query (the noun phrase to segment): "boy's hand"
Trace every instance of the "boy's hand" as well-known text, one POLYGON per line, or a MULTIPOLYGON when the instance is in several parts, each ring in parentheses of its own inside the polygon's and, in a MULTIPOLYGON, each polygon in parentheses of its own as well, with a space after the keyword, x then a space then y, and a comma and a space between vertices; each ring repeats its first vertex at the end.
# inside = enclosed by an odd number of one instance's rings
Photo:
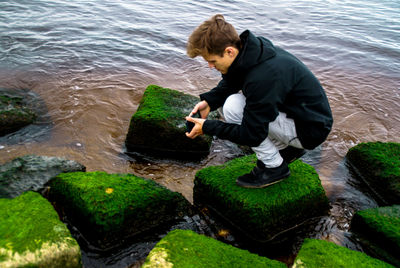
POLYGON ((189 115, 190 117, 198 112, 200 112, 201 118, 207 118, 209 113, 210 113, 210 107, 206 101, 204 100, 200 102, 196 104, 196 105, 193 109, 189 115))
POLYGON ((195 124, 195 125, 189 134, 189 132, 187 132, 185 133, 187 137, 193 139, 200 135, 204 134, 203 133, 202 129, 205 119, 199 118, 194 118, 189 116, 185 118, 186 120, 195 124))

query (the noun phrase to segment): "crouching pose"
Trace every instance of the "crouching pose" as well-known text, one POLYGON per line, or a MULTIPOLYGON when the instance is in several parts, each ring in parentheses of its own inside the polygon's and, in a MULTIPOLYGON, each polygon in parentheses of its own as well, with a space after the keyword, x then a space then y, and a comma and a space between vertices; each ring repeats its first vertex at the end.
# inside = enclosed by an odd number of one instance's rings
POLYGON ((186 133, 187 137, 192 138, 205 134, 216 136, 221 139, 226 139, 238 144, 251 146, 258 159, 256 167, 249 173, 237 178, 237 184, 243 187, 252 188, 261 188, 277 182, 291 175, 287 164, 304 154, 306 149, 313 149, 326 139, 331 129, 333 121, 331 110, 325 92, 318 80, 302 62, 290 53, 272 44, 268 39, 256 36, 247 29, 239 36, 233 26, 226 21, 222 15, 216 15, 196 28, 189 38, 187 46, 187 54, 192 58, 200 55, 207 61, 210 68, 214 68, 222 74, 222 79, 215 88, 206 93, 200 95, 201 102, 196 105, 186 120, 196 124, 190 133, 186 133), (208 113, 222 106, 224 121, 207 119, 208 113), (194 118, 190 116, 199 112, 202 118, 194 118))

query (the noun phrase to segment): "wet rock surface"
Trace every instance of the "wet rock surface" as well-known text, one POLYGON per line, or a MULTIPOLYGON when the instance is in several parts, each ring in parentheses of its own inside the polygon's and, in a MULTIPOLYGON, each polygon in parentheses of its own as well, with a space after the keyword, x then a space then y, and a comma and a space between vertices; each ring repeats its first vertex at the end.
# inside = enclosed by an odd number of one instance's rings
POLYGON ((221 166, 209 167, 200 170, 196 175, 194 191, 194 203, 199 206, 205 206, 232 225, 232 227, 245 235, 250 239, 259 242, 267 242, 273 240, 282 233, 297 227, 312 218, 326 215, 329 209, 328 200, 321 185, 318 175, 312 167, 300 161, 296 161, 289 165, 292 174, 281 182, 262 189, 248 189, 237 186, 235 182, 237 177, 250 171, 255 165, 256 158, 254 154, 232 160, 221 166))
POLYGON ((41 98, 36 93, 26 89, 18 89, 0 88, 0 144, 1 146, 14 144, 25 143, 32 141, 42 141, 48 138, 49 131, 51 128, 51 121, 47 111, 47 107, 41 98))
POLYGON ((305 240, 294 262, 294 267, 393 267, 393 266, 380 260, 371 257, 364 253, 348 249, 348 248, 340 246, 328 241, 313 239, 305 239, 305 240))
POLYGON ((171 231, 176 230, 190 230, 199 234, 203 234, 211 237, 216 238, 211 228, 204 219, 204 217, 198 214, 190 216, 185 216, 169 226, 161 226, 148 232, 144 232, 140 235, 126 240, 117 247, 109 250, 101 250, 94 248, 85 240, 83 238, 77 229, 71 226, 70 227, 74 236, 78 240, 82 250, 82 261, 85 267, 101 267, 106 266, 111 268, 134 267, 141 267, 150 252, 159 241, 171 231))
MULTIPOLYGON (((149 253, 156 244, 171 231, 178 229, 191 230, 199 234, 204 234, 215 239, 234 246, 272 259, 279 260, 289 265, 296 264, 294 258, 302 246, 305 238, 312 238, 328 240, 357 251, 364 251, 371 256, 386 260, 388 247, 371 247, 363 242, 359 236, 353 234, 349 224, 355 213, 359 210, 377 205, 376 203, 367 201, 361 203, 349 204, 350 200, 335 199, 331 204, 331 208, 328 215, 311 219, 300 224, 296 221, 292 222, 294 227, 278 234, 273 240, 266 243, 256 243, 246 236, 242 236, 229 222, 223 220, 210 210, 200 207, 192 207, 194 213, 177 219, 169 224, 145 231, 133 237, 123 237, 111 244, 105 243, 106 247, 102 248, 88 240, 84 233, 78 229, 79 225, 76 221, 72 222, 65 212, 55 203, 56 208, 63 221, 67 224, 73 236, 78 242, 82 250, 82 260, 84 267, 100 267, 104 266, 117 268, 128 267, 141 267, 149 253)), ((115 192, 113 187, 108 187, 104 189, 105 194, 108 188, 108 195, 115 192)), ((351 185, 356 188, 360 186, 356 180, 351 179, 351 185)), ((156 210, 148 210, 156 215, 156 210)), ((242 155, 236 155, 231 158, 237 158, 242 155)), ((17 168, 15 172, 20 172, 17 168)))
POLYGON ((1 88, 0 91, 0 137, 5 135, 16 131, 29 124, 33 123, 37 116, 33 111, 26 106, 22 97, 14 97, 7 95, 1 94, 1 88))
POLYGON ((400 266, 400 260, 397 255, 400 250, 400 211, 398 205, 400 201, 400 144, 392 142, 365 142, 350 148, 347 154, 347 162, 353 175, 363 183, 360 187, 365 189, 372 197, 376 199, 379 205, 392 205, 394 206, 376 207, 354 211, 354 215, 351 219, 351 230, 354 234, 353 237, 362 248, 362 250, 375 257, 388 262, 396 266, 400 266))
POLYGON ((205 266, 210 267, 244 267, 248 266, 257 267, 287 267, 284 263, 256 255, 251 253, 246 250, 236 248, 208 237, 196 233, 188 230, 175 230, 170 232, 160 241, 156 245, 149 254, 143 266, 144 268, 155 267, 187 267, 191 266, 196 267, 201 267, 205 266))
POLYGON ((0 198, 10 198, 15 197, 29 190, 37 191, 44 187, 45 184, 52 178, 63 172, 85 171, 85 167, 77 162, 57 157, 28 155, 14 159, 10 162, 0 165, 0 198))
MULTIPOLYGON (((141 153, 163 158, 172 158, 184 160, 194 160, 203 158, 209 154, 212 140, 212 137, 204 135, 198 137, 193 140, 189 139, 185 136, 185 132, 187 131, 185 117, 189 115, 194 106, 201 100, 197 97, 182 93, 178 91, 153 85, 147 87, 136 113, 132 116, 125 143, 128 154, 141 153)), ((216 118, 216 114, 212 113, 209 118, 216 118)))
POLYGON ((87 239, 91 245, 102 250, 107 250, 117 247, 129 238, 140 235, 162 225, 170 227, 172 222, 192 213, 190 203, 179 193, 173 192, 151 180, 145 179, 129 174, 110 174, 103 172, 74 172, 60 174, 49 182, 49 198, 57 207, 79 231, 83 238, 87 239))
POLYGON ((388 142, 368 142, 366 143, 361 143, 349 149, 347 156, 347 161, 350 167, 357 177, 361 179, 368 187, 370 191, 382 205, 387 205, 400 204, 400 143, 388 142))
POLYGON ((25 193, 13 199, 0 198, 0 231, 0 267, 71 267, 69 268, 81 267, 81 256, 80 247, 63 222, 61 222, 56 212, 48 201, 38 193, 32 192, 25 192, 25 193))
POLYGON ((400 252, 400 205, 395 205, 393 206, 373 208, 362 210, 357 212, 352 219, 351 226, 352 231, 356 233, 358 239, 362 244, 364 249, 371 255, 384 260, 398 267, 400 266, 400 258, 398 253, 400 252))

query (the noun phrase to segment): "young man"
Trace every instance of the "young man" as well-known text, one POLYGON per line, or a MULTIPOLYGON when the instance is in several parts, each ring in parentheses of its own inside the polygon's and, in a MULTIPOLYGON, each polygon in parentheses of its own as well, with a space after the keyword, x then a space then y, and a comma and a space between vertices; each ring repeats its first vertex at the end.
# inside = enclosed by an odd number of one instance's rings
POLYGON ((236 183, 242 187, 253 188, 261 188, 280 181, 290 175, 288 164, 305 153, 305 149, 313 149, 322 143, 327 137, 331 129, 333 121, 330 107, 325 92, 317 79, 301 61, 286 51, 273 45, 267 38, 254 36, 248 29, 239 36, 233 26, 226 21, 222 15, 215 15, 195 29, 188 40, 187 53, 191 58, 202 56, 208 63, 210 68, 216 68, 222 75, 222 79, 217 86, 208 92, 200 95, 201 102, 196 105, 186 120, 196 124, 190 133, 186 133, 187 137, 194 138, 203 134, 214 135, 222 139, 227 139, 238 144, 251 146, 258 159, 256 167, 249 173, 239 177, 236 183), (223 111, 225 122, 217 120, 206 120, 209 112, 223 106, 223 111), (190 116, 199 112, 202 118, 194 118, 190 116))

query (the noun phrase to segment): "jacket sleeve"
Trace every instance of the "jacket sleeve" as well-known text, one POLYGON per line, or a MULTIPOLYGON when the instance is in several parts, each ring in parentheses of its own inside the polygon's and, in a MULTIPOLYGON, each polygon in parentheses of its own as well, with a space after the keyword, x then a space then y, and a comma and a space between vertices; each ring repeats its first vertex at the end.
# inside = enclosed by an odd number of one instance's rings
POLYGON ((230 95, 238 92, 239 90, 233 88, 229 86, 227 82, 223 78, 216 87, 207 92, 200 95, 200 99, 203 100, 207 101, 207 102, 211 109, 211 111, 213 111, 217 109, 223 105, 225 101, 230 95))
POLYGON ((246 98, 246 102, 243 113, 243 117, 241 125, 233 124, 215 120, 205 120, 203 127, 203 133, 210 135, 214 135, 222 139, 226 139, 239 144, 254 147, 260 145, 260 143, 264 141, 268 135, 269 123, 275 120, 279 112, 278 109, 278 105, 282 102, 284 91, 281 84, 277 81, 269 81, 269 83, 261 82, 257 82, 249 83, 244 91, 246 98))

